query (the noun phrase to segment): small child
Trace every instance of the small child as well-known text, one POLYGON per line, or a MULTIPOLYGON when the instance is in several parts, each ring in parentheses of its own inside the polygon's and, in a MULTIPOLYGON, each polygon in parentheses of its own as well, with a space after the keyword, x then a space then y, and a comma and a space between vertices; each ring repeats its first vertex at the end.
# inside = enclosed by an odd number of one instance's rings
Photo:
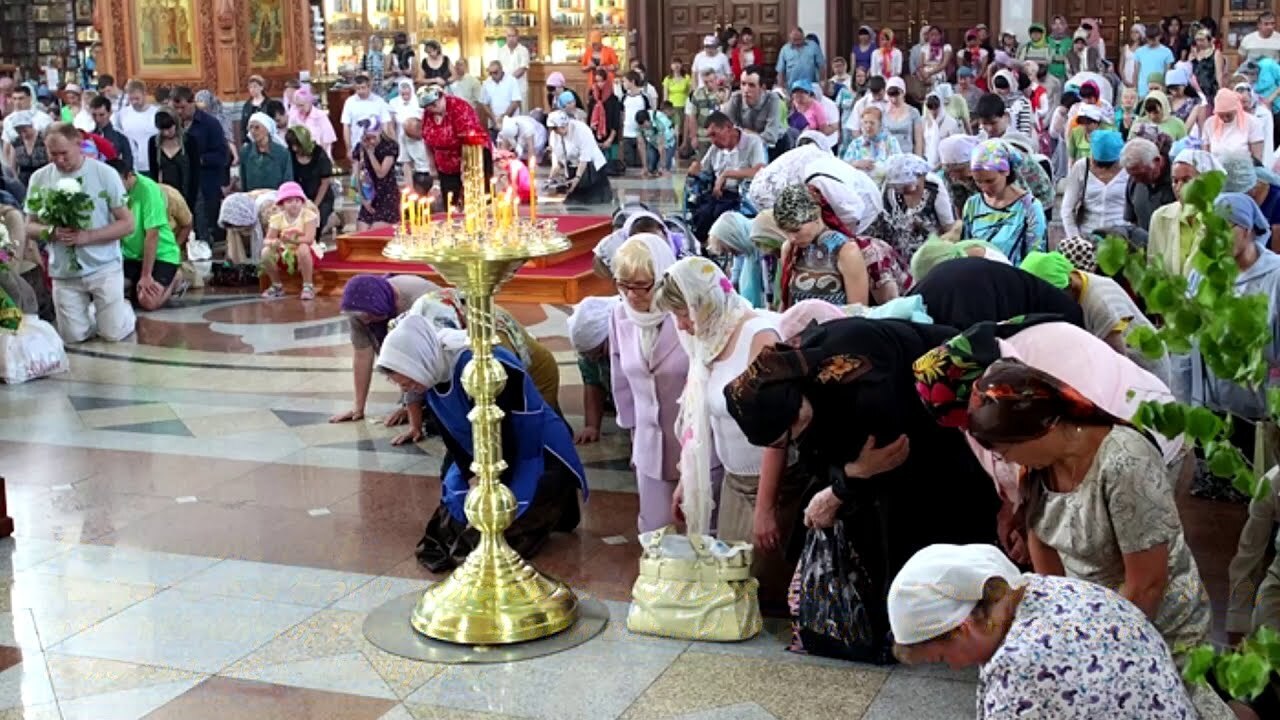
POLYGON ((676 134, 673 125, 665 113, 646 110, 637 110, 634 117, 636 125, 639 151, 642 155, 645 169, 643 173, 643 177, 662 177, 672 170, 676 149, 676 134))
POLYGON ((529 204, 531 197, 530 175, 527 165, 511 151, 503 149, 494 152, 494 158, 497 171, 495 175, 497 192, 503 195, 509 187, 523 204, 529 204))
POLYGON ((322 250, 316 247, 318 213, 307 206, 307 199, 299 183, 290 181, 281 185, 277 192, 276 204, 278 209, 268 222, 268 230, 262 253, 262 268, 271 280, 271 286, 263 294, 263 298, 284 298, 282 272, 300 273, 303 281, 300 299, 307 301, 315 299, 313 280, 314 265, 322 256, 322 250))

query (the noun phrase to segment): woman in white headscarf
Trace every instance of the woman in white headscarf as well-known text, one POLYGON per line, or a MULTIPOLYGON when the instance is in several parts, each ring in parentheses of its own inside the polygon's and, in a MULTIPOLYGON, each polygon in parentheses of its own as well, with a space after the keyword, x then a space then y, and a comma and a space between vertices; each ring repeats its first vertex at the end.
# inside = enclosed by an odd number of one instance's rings
POLYGON ((766 605, 781 600, 791 572, 783 555, 800 514, 801 496, 809 478, 798 463, 788 470, 786 448, 763 448, 752 445, 726 407, 725 387, 742 374, 762 350, 783 340, 779 329, 782 318, 776 313, 752 309, 716 264, 704 258, 693 257, 676 262, 662 277, 654 294, 657 309, 674 314, 681 341, 689 356, 688 378, 680 400, 680 413, 675 427, 681 440, 680 483, 674 498, 675 511, 686 523, 690 533, 710 533, 714 515, 720 539, 728 543, 747 542, 754 544, 753 574, 762 581, 761 598, 766 605), (713 469, 717 462, 724 467, 723 483, 717 489, 713 469))
POLYGON ((1175 156, 1170 172, 1174 190, 1179 200, 1159 208, 1152 214, 1147 247, 1147 257, 1150 262, 1160 264, 1168 273, 1188 276, 1192 269, 1190 261, 1197 247, 1198 218, 1192 217, 1183 218, 1180 196, 1188 184, 1201 174, 1213 171, 1224 172, 1224 168, 1218 158, 1206 150, 1184 149, 1175 156))
POLYGON ((903 262, 909 263, 917 250, 932 236, 944 235, 954 227, 957 220, 950 196, 944 182, 930 172, 930 165, 921 156, 902 154, 890 158, 886 173, 884 196, 884 209, 878 231, 871 234, 882 239, 894 248, 903 262))
POLYGON ((881 190, 870 176, 815 145, 806 145, 786 152, 757 173, 748 190, 748 199, 760 212, 773 208, 778 194, 789 185, 805 184, 820 195, 823 202, 849 231, 850 235, 863 234, 875 222, 881 210, 881 190))
POLYGON ((972 151, 982 140, 975 135, 958 134, 947 138, 939 144, 939 159, 946 187, 954 208, 958 209, 963 208, 969 197, 979 191, 972 178, 972 173, 969 166, 972 151))
POLYGON ((618 296, 601 297, 593 296, 582 299, 567 320, 569 336, 577 356, 577 364, 582 378, 584 426, 575 434, 575 444, 589 444, 599 440, 604 413, 607 406, 612 404, 611 395, 609 331, 610 318, 621 300, 618 296))
POLYGON ((424 114, 416 96, 414 81, 408 78, 401 78, 397 83, 397 95, 388 101, 393 121, 398 132, 397 139, 402 141, 404 124, 408 120, 412 118, 421 119, 424 114))
POLYGON ((980 666, 977 699, 981 718, 1027 717, 1084 720, 1100 717, 1134 720, 1153 718, 1191 718, 1197 716, 1168 647, 1141 611, 1119 594, 1098 585, 1071 578, 1022 572, 993 545, 935 545, 922 549, 907 561, 894 579, 888 592, 888 611, 898 659, 910 664, 946 662, 953 668, 980 666))
POLYGON ((654 233, 641 233, 624 241, 611 259, 611 268, 621 300, 611 313, 608 332, 610 376, 619 426, 631 432, 632 446, 631 463, 635 470, 639 499, 638 527, 642 534, 673 523, 672 498, 679 476, 680 445, 674 428, 679 409, 677 401, 685 387, 689 367, 687 355, 678 338, 674 319, 654 306, 655 284, 676 261, 668 241, 654 233))
POLYGON ((931 168, 936 168, 940 165, 939 146, 942 141, 951 136, 963 133, 960 121, 947 111, 947 105, 952 95, 949 86, 940 86, 929 93, 925 100, 925 110, 923 114, 923 133, 925 150, 924 156, 931 168))
MULTIPOLYGON (((475 405, 462 387, 462 373, 472 356, 465 333, 458 330, 437 330, 426 317, 411 315, 400 321, 384 340, 376 366, 405 393, 422 395, 436 417, 447 452, 441 472, 442 502, 428 524, 417 551, 419 561, 434 572, 444 572, 458 566, 475 547, 479 535, 469 528, 464 511, 465 499, 474 478, 470 468, 474 454, 472 427, 468 416, 475 405)), ((536 555, 552 531, 571 532, 579 523, 578 489, 587 494, 585 474, 577 455, 566 421, 542 399, 519 359, 504 348, 495 348, 495 355, 506 374, 506 381, 495 402, 501 411, 502 459, 507 464, 500 481, 511 489, 517 502, 516 521, 504 532, 509 544, 524 558, 536 555)))

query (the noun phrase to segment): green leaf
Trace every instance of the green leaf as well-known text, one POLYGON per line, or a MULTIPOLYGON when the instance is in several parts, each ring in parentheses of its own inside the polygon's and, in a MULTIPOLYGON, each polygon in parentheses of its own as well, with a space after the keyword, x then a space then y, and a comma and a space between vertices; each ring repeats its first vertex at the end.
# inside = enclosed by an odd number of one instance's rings
POLYGON ((1208 209, 1213 207, 1213 203, 1221 192, 1224 185, 1226 177, 1225 173, 1217 171, 1212 171, 1200 175, 1183 190, 1183 200, 1187 203, 1202 209, 1208 209))
POLYGON ((1216 476, 1222 478, 1235 478, 1239 475, 1241 470, 1248 466, 1240 451, 1228 442, 1221 442, 1215 441, 1206 444, 1204 449, 1209 470, 1216 476))
POLYGON ((1223 688, 1234 698, 1252 700, 1259 696, 1266 687, 1272 669, 1270 663, 1260 656, 1252 653, 1232 654, 1220 658, 1215 669, 1215 676, 1223 688))
POLYGON ((1197 647, 1186 654, 1186 662, 1183 669, 1183 677, 1188 683, 1202 682, 1207 674, 1214 665, 1217 656, 1214 647, 1206 645, 1197 647))
POLYGON ((1096 265, 1107 275, 1115 275, 1124 265, 1129 252, 1129 244, 1119 237, 1112 236, 1105 239, 1099 244, 1095 258, 1096 265))
POLYGON ((1222 431, 1223 423, 1221 419, 1211 411, 1202 407, 1190 408, 1186 415, 1186 433, 1201 444, 1209 443, 1222 431))
POLYGON ((1168 438, 1175 438, 1182 434, 1186 427, 1186 407, 1178 403, 1167 403, 1160 408, 1156 418, 1155 429, 1162 435, 1168 438))

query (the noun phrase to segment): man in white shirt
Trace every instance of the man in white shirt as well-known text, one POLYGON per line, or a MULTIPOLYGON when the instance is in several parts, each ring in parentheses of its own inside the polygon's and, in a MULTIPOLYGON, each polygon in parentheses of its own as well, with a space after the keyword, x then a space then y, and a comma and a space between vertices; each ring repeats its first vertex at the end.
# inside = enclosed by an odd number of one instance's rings
POLYGON ((501 63, 493 60, 488 67, 489 78, 484 81, 481 92, 482 102, 488 107, 490 115, 490 126, 495 132, 500 127, 503 118, 518 115, 522 106, 520 90, 514 78, 506 74, 501 63))
POLYGON ((1280 34, 1275 33, 1276 25, 1276 15, 1270 11, 1266 11, 1259 16, 1257 30, 1246 35, 1240 42, 1239 49, 1243 61, 1265 57, 1280 62, 1280 34))
POLYGON ((420 118, 410 118, 404 122, 398 161, 402 166, 404 178, 409 179, 408 185, 419 195, 427 195, 431 189, 433 182, 432 177, 435 171, 432 157, 422 137, 422 122, 420 118))
POLYGON ((518 30, 512 27, 507 29, 505 45, 497 49, 496 58, 500 63, 505 74, 515 79, 519 89, 522 108, 529 108, 529 103, 528 93, 529 89, 527 72, 530 64, 530 55, 528 49, 521 43, 518 30))
POLYGON ((133 158, 135 172, 146 174, 149 170, 148 140, 158 132, 155 123, 156 107, 148 102, 146 84, 139 80, 131 80, 126 86, 127 104, 116 113, 112 121, 116 129, 128 139, 133 158))
POLYGON ((728 56, 721 51, 719 42, 715 35, 706 35, 703 41, 704 50, 696 54, 692 62, 691 71, 699 88, 703 86, 703 71, 709 69, 713 70, 721 77, 728 77, 733 75, 728 56))
POLYGON ((37 132, 43 132, 53 121, 52 117, 37 106, 33 108, 33 99, 31 90, 29 86, 20 84, 13 87, 10 96, 11 108, 9 114, 4 118, 2 135, 5 143, 12 145, 18 141, 18 135, 13 123, 14 114, 26 110, 33 112, 32 124, 37 132))
POLYGON ((112 75, 103 73, 98 75, 97 82, 99 90, 99 95, 107 97, 111 101, 113 114, 117 112, 124 107, 127 102, 127 95, 115 83, 115 79, 112 75))
POLYGON ((711 171, 715 177, 713 194, 718 197, 726 190, 736 190, 741 182, 753 178, 768 162, 764 144, 758 135, 744 132, 733 124, 728 116, 720 112, 714 112, 707 121, 707 127, 712 146, 701 161, 694 161, 689 168, 689 176, 699 175, 704 169, 711 171))
POLYGON ((867 92, 855 102, 854 106, 846 123, 844 129, 851 132, 853 137, 861 136, 861 117, 867 108, 874 107, 880 110, 882 115, 888 111, 889 106, 886 94, 887 83, 884 77, 874 76, 867 81, 867 92))
POLYGON ((365 75, 358 75, 354 82, 354 94, 348 97, 344 103, 340 119, 344 136, 347 140, 349 150, 354 157, 355 148, 359 146, 359 140, 353 134, 352 127, 358 127, 361 121, 376 116, 382 124, 389 123, 392 119, 390 107, 383 98, 371 92, 370 78, 365 75))

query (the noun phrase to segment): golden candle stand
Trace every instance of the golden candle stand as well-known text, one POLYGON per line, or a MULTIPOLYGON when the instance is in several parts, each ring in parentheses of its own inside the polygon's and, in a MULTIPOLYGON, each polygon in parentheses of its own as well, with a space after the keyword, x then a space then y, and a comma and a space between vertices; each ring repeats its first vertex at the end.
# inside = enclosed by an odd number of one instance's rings
MULTIPOLYGON (((501 453, 500 423, 503 413, 495 403, 507 375, 492 351, 497 341, 492 297, 526 260, 565 251, 571 243, 556 231, 554 222, 523 221, 511 197, 486 191, 483 167, 484 137, 464 138, 463 155, 464 208, 459 222, 449 211, 444 222, 432 222, 416 197, 403 198, 403 223, 383 254, 392 259, 428 263, 464 293, 472 358, 463 372, 463 386, 475 404, 469 415, 473 432, 473 472, 478 481, 465 500, 466 518, 480 533, 479 545, 447 579, 429 588, 416 600, 410 619, 411 627, 428 638, 466 646, 506 645, 547 638, 574 626, 580 611, 580 600, 565 584, 541 574, 508 545, 503 534, 515 519, 517 506, 513 493, 498 479, 506 466, 501 453)), ((395 628, 383 629, 381 643, 375 636, 377 610, 366 622, 366 636, 378 646, 400 655, 450 662, 448 650, 393 636, 395 628)), ((581 643, 601 630, 609 613, 602 604, 593 601, 590 626, 566 633, 554 647, 525 655, 543 654, 581 643)), ((479 662, 520 658, 500 655, 490 658, 463 657, 456 662, 479 662)), ((384 605, 388 612, 401 612, 407 597, 384 605)))

